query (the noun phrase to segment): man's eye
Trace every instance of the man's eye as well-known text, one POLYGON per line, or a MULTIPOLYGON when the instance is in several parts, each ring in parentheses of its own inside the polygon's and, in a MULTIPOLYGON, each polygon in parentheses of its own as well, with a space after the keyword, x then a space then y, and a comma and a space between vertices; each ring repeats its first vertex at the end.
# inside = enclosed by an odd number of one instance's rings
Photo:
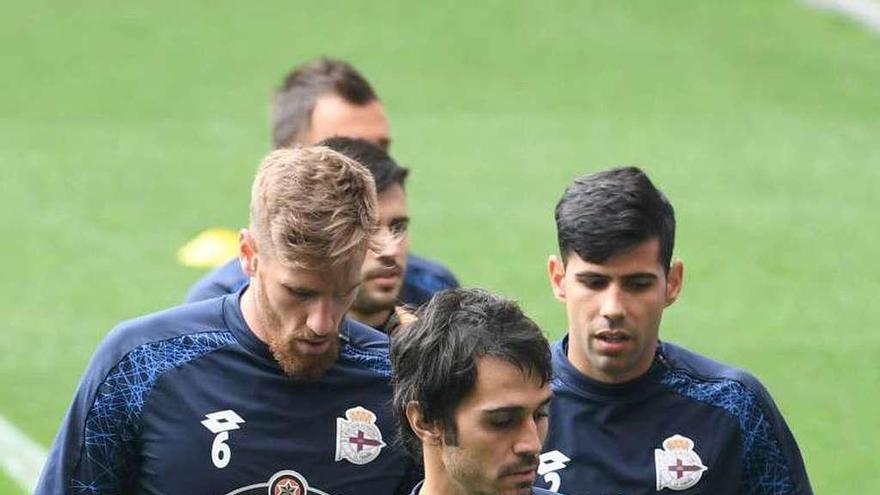
POLYGON ((501 430, 509 428, 513 426, 517 420, 517 418, 506 415, 502 416, 490 417, 487 423, 491 428, 501 430))
POLYGON ((306 300, 312 297, 315 294, 311 291, 305 290, 292 288, 288 288, 288 293, 298 300, 306 300))
POLYGON ((396 238, 401 238, 407 234, 408 230, 408 222, 400 221, 402 222, 396 222, 390 225, 389 229, 392 235, 396 238))
POLYGON ((627 280, 626 285, 630 290, 639 291, 645 290, 651 288, 654 284, 654 278, 635 278, 637 279, 627 280))
POLYGON ((499 430, 508 428, 513 425, 513 420, 494 420, 490 422, 490 426, 494 428, 499 430))
POLYGON ((610 280, 603 278, 588 278, 583 280, 583 284, 588 288, 592 290, 599 290, 603 289, 608 286, 610 280))

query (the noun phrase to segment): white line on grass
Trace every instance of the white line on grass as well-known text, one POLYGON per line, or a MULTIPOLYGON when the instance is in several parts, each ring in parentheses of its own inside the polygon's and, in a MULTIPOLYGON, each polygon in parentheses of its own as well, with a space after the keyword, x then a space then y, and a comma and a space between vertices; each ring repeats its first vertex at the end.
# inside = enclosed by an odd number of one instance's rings
POLYGON ((43 447, 33 441, 0 414, 0 465, 28 494, 33 492, 39 477, 43 465, 46 459, 47 454, 43 447))
POLYGON ((804 0, 809 5, 818 9, 835 11, 847 16, 873 29, 880 33, 880 4, 875 0, 804 0))

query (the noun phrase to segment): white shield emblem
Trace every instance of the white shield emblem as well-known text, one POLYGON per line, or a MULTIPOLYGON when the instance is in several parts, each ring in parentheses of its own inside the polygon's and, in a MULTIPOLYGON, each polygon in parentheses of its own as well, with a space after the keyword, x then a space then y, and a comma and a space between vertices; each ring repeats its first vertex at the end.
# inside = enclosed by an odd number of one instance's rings
POLYGON ((702 462, 700 457, 694 450, 694 443, 691 439, 676 434, 663 441, 663 450, 655 448, 656 487, 658 491, 667 488, 677 491, 685 490, 692 487, 698 483, 703 473, 707 468, 702 462))
POLYGON ((376 415, 363 407, 358 406, 347 410, 345 414, 346 418, 337 418, 337 432, 335 461, 345 459, 355 464, 362 465, 370 462, 378 457, 382 449, 386 445, 383 441, 381 432, 376 425, 376 415))

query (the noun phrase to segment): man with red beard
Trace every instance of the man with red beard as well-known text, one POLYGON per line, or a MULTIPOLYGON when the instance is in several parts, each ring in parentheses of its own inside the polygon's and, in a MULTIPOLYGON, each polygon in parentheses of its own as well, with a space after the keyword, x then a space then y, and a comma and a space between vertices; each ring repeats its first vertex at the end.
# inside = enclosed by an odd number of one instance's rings
POLYGON ((84 375, 51 452, 36 492, 40 494, 73 493, 210 493, 214 494, 291 493, 407 493, 411 487, 411 465, 402 451, 386 439, 395 426, 390 409, 390 366, 387 336, 344 316, 361 286, 361 266, 368 250, 374 248, 378 219, 375 185, 370 172, 357 162, 324 146, 278 150, 266 156, 253 183, 249 227, 240 234, 240 263, 252 282, 233 294, 148 315, 119 325, 104 339, 84 375))

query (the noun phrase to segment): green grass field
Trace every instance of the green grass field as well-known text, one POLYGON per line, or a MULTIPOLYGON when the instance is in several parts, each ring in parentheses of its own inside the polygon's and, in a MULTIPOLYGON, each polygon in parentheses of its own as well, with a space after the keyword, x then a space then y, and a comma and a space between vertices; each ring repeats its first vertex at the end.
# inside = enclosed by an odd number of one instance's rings
MULTIPOLYGON (((271 89, 292 65, 324 53, 349 59, 370 78, 386 103, 392 122, 394 156, 413 170, 409 186, 414 251, 446 261, 467 285, 480 285, 519 299, 553 338, 565 333, 564 311, 551 297, 543 267, 555 247, 552 207, 573 176, 617 164, 640 164, 670 196, 680 219, 677 253, 686 263, 685 289, 663 323, 662 337, 753 372, 769 387, 799 441, 816 493, 878 493, 880 333, 869 329, 880 319, 880 266, 875 262, 880 236, 880 36, 835 15, 812 11, 795 1, 608 1, 483 2, 479 8, 436 4, 426 9, 409 2, 277 2, 246 6, 243 2, 20 2, 6 5, 0 21, 0 49, 4 74, 0 96, 0 162, 3 183, 0 256, 6 260, 0 303, 5 326, 0 344, 0 414, 48 447, 95 345, 117 321, 175 304, 202 272, 177 265, 174 251, 206 226, 240 227, 245 221, 250 179, 268 145, 267 103, 271 89)), ((14 493, 13 483, 0 474, 0 492, 14 493)))

